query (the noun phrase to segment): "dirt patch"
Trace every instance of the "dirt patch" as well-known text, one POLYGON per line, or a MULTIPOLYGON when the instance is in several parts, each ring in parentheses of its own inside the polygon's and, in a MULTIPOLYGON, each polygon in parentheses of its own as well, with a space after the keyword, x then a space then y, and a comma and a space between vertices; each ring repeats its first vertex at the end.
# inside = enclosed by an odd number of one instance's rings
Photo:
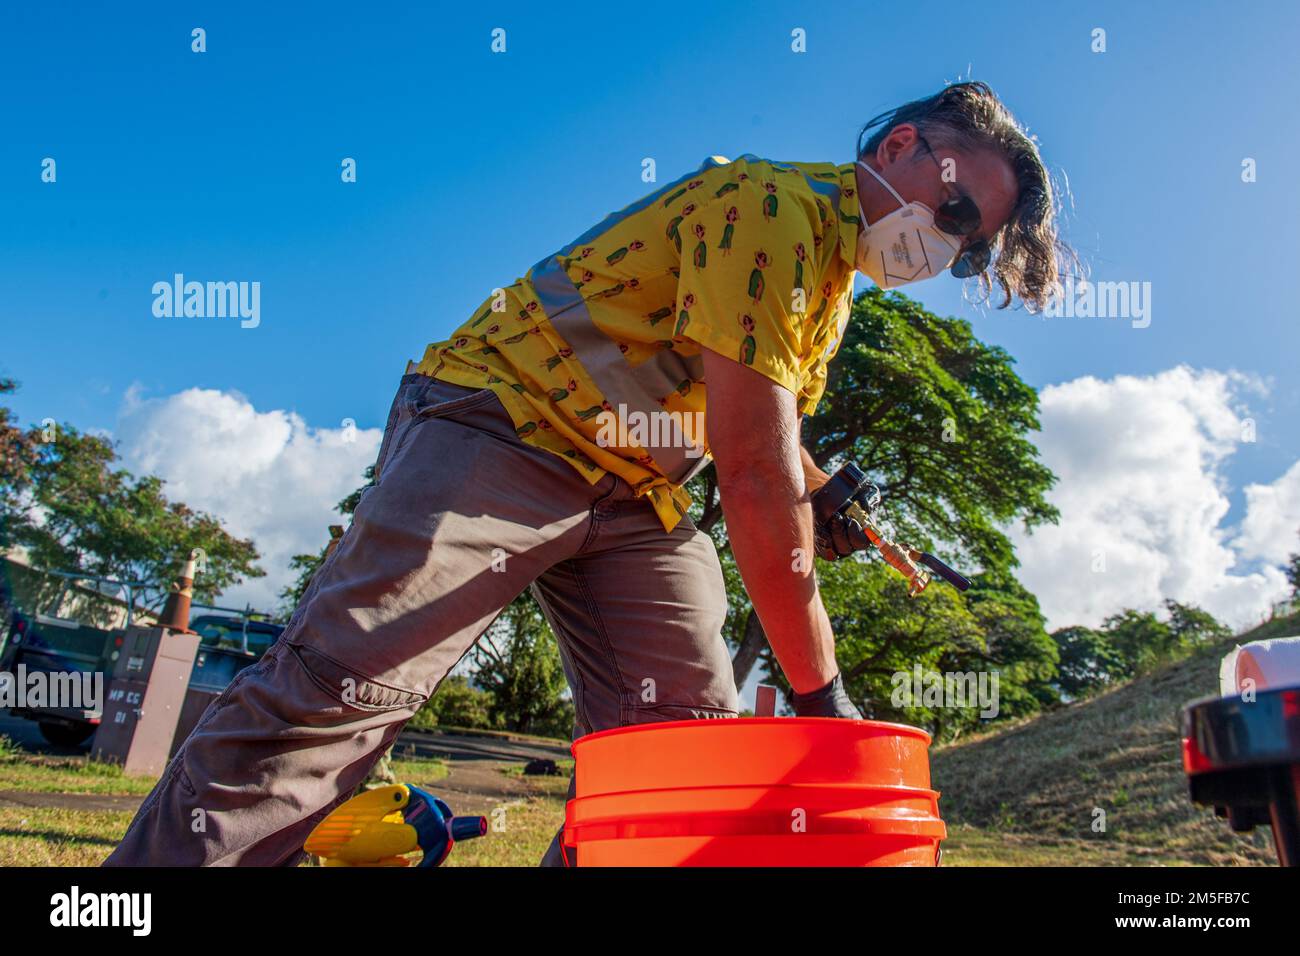
POLYGON ((128 812, 134 813, 145 797, 137 795, 77 794, 24 791, 0 791, 0 806, 9 806, 91 811, 128 812))
POLYGON ((506 768, 518 765, 507 761, 476 761, 464 763, 455 763, 450 766, 448 776, 437 782, 432 789, 435 795, 445 800, 457 815, 488 815, 497 807, 537 795, 537 790, 530 778, 503 772, 506 768))

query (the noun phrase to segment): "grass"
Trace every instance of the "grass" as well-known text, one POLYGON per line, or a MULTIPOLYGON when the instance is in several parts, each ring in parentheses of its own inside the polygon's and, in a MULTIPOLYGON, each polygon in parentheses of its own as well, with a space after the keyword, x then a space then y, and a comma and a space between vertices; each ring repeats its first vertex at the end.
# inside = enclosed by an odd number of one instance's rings
MULTIPOLYGON (((130 820, 131 813, 0 807, 0 864, 8 866, 97 866, 118 842, 130 820)), ((1141 848, 1123 844, 1009 833, 954 824, 944 845, 943 866, 1106 866, 1149 865, 1153 858, 1141 848)), ((504 814, 489 817, 490 832, 483 838, 459 844, 444 865, 453 867, 536 866, 564 817, 564 778, 539 778, 560 781, 554 793, 541 793, 504 804, 504 814)))
POLYGON ((952 835, 945 845, 945 863, 956 865, 1273 865, 1277 860, 1266 828, 1247 835, 1234 834, 1210 809, 1191 804, 1181 763, 1179 712, 1185 702, 1217 692, 1219 661, 1234 644, 1300 631, 1300 616, 1274 621, 1226 641, 1203 647, 1190 657, 1087 700, 933 751, 932 779, 942 794, 939 807, 952 835))
MULTIPOLYGON (((0 806, 0 865, 17 867, 38 866, 98 866, 117 844, 133 816, 128 812, 113 812, 0 806)), ((458 844, 444 865, 476 867, 501 866, 537 866, 563 819, 566 781, 561 778, 542 778, 562 782, 553 793, 543 792, 504 804, 502 811, 489 818, 489 833, 482 838, 458 844)))
POLYGON ((152 790, 156 778, 124 775, 120 766, 93 761, 88 757, 48 757, 28 753, 11 744, 0 748, 0 790, 77 794, 100 794, 145 795, 152 790))
MULTIPOLYGON (((521 767, 504 767, 502 772, 513 777, 517 776, 526 784, 526 792, 501 804, 487 814, 489 831, 484 837, 457 844, 443 865, 453 867, 534 867, 538 865, 564 819, 568 782, 568 776, 548 777, 524 776, 521 767)), ((394 769, 401 781, 419 784, 420 767, 414 768, 416 775, 404 775, 394 760, 394 769)), ((412 863, 418 862, 419 853, 408 855, 412 863)), ((426 761, 410 761, 419 765, 426 761)))
POLYGON ((1186 861, 1163 858, 1158 849, 1115 841, 1108 842, 1037 833, 1027 834, 948 823, 949 836, 942 844, 944 867, 1034 867, 1049 866, 1072 867, 1108 867, 1166 865, 1183 865, 1186 861))
POLYGON ((449 768, 444 760, 429 758, 395 758, 390 761, 390 766, 398 782, 422 787, 432 785, 448 776, 449 768))
POLYGON ((98 866, 115 847, 128 826, 133 814, 129 812, 120 812, 0 806, 0 865, 24 867, 35 866, 98 866))
MULTIPOLYGON (((94 761, 89 757, 50 757, 26 752, 6 737, 0 737, 0 790, 71 794, 120 795, 147 795, 153 788, 157 778, 146 776, 127 776, 119 765, 94 761)), ((398 780, 418 785, 433 784, 447 776, 449 771, 445 761, 433 758, 393 758, 391 766, 398 780)))
MULTIPOLYGON (((1195 655, 1090 699, 936 749, 932 755, 933 778, 950 835, 943 845, 945 866, 1043 866, 1260 865, 1276 863, 1268 831, 1237 836, 1210 810, 1189 802, 1180 758, 1178 714, 1183 703, 1216 692, 1219 661, 1232 641, 1202 648, 1195 655), (1093 830, 1099 811, 1104 812, 1105 830, 1093 830)), ((0 806, 0 866, 96 865, 111 851, 129 823, 131 813, 0 806)), ((522 785, 521 792, 490 813, 488 836, 458 845, 445 866, 536 866, 561 822, 572 760, 558 760, 563 777, 524 776, 521 764, 501 770, 522 785)), ((145 795, 152 786, 152 779, 125 777, 117 767, 79 758, 33 756, 0 736, 0 789, 56 793, 145 795)), ((391 762, 398 780, 433 788, 448 776, 450 766, 443 760, 400 757, 391 762)), ((1300 615, 1271 623, 1232 640, 1239 643, 1300 631, 1300 615)))
POLYGON ((457 844, 444 866, 495 867, 537 866, 564 820, 568 777, 523 777, 532 793, 506 803, 488 818, 489 832, 482 838, 457 844))
MULTIPOLYGON (((0 866, 97 866, 116 846, 133 816, 131 812, 54 808, 37 808, 0 805, 0 866)), ((484 838, 458 845, 446 866, 536 866, 563 820, 568 777, 526 777, 518 770, 528 792, 506 803, 489 817, 490 833, 484 838)), ((92 761, 87 757, 48 757, 23 751, 6 738, 0 737, 0 791, 101 795, 146 795, 152 788, 155 778, 125 776, 119 767, 92 761)), ((433 788, 450 774, 448 764, 441 759, 399 758, 390 763, 399 781, 433 788)))

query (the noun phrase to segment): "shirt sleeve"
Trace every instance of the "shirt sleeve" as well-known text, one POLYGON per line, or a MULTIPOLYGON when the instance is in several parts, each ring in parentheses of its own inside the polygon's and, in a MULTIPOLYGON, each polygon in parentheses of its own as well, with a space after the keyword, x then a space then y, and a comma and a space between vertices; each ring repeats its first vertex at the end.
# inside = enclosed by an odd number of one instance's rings
POLYGON ((798 396, 807 375, 803 372, 804 322, 817 272, 813 228, 808 211, 789 192, 746 179, 680 222, 681 255, 675 334, 752 368, 798 396))

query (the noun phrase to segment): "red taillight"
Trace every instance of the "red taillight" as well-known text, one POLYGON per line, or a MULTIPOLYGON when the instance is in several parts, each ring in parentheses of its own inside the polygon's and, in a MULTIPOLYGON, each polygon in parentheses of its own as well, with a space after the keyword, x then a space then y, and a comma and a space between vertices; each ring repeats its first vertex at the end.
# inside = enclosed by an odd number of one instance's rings
POLYGON ((120 648, 123 644, 123 637, 119 636, 115 638, 114 645, 115 647, 120 648))
POLYGON ((1182 750, 1184 773, 1191 774, 1199 773, 1210 768, 1210 763, 1203 754, 1193 738, 1182 738, 1182 750))
POLYGON ((1300 690, 1287 690, 1282 693, 1283 703, 1283 710, 1284 718, 1288 720, 1292 720, 1300 717, 1300 690))

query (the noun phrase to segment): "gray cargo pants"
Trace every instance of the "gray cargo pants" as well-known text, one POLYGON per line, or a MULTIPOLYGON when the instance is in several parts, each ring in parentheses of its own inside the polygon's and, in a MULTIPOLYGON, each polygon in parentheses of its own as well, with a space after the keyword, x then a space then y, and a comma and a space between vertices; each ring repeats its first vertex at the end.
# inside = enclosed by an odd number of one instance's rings
MULTIPOLYGON (((737 694, 721 630, 726 609, 723 578, 712 540, 686 519, 668 534, 647 502, 634 499, 627 483, 609 473, 593 486, 556 454, 524 444, 495 394, 407 374, 390 412, 378 459, 376 485, 364 492, 347 533, 317 573, 281 638, 258 663, 242 671, 202 717, 140 809, 107 865, 283 865, 298 862, 305 837, 320 819, 352 793, 374 762, 507 604, 530 585, 556 635, 578 715, 575 736, 633 723, 737 715, 737 694)), ((544 862, 561 863, 558 834, 544 862)))

